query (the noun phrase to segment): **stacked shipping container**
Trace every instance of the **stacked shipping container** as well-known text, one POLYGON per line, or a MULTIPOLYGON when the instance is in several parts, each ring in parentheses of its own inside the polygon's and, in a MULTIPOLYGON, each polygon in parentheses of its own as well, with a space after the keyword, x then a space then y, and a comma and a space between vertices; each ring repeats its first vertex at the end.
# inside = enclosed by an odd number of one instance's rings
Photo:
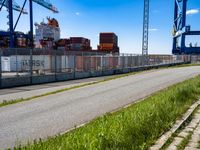
POLYGON ((80 37, 71 37, 70 40, 70 50, 78 50, 82 51, 87 50, 91 50, 92 49, 90 45, 90 40, 86 38, 80 37))
POLYGON ((119 53, 118 40, 118 38, 116 34, 115 33, 111 33, 107 32, 109 33, 100 33, 100 37, 99 42, 98 50, 102 51, 115 52, 119 53))
POLYGON ((90 45, 90 40, 86 38, 82 37, 70 37, 70 39, 61 39, 57 42, 56 43, 57 48, 65 48, 66 50, 73 51, 88 51, 92 50, 92 49, 90 45))

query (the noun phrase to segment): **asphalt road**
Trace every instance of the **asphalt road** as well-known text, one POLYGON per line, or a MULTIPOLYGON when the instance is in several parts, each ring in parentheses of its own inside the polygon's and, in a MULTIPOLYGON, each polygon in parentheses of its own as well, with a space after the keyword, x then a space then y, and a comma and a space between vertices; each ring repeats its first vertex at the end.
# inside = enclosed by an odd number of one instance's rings
POLYGON ((79 125, 105 113, 116 109, 131 103, 169 86, 200 74, 200 67, 183 67, 185 68, 165 69, 140 73, 135 75, 122 78, 102 83, 68 91, 48 96, 25 102, 0 108, 0 148, 2 149, 12 147, 20 141, 23 144, 34 139, 43 138, 61 133, 77 125, 79 125))
MULTIPOLYGON (((10 88, 0 89, 0 96, 6 95, 9 94, 14 94, 28 91, 32 91, 42 89, 47 89, 57 87, 69 85, 74 84, 78 84, 82 83, 91 82, 97 81, 105 79, 110 78, 110 76, 103 76, 101 77, 88 78, 82 79, 74 80, 59 82, 47 83, 36 85, 32 85, 16 87, 10 88)), ((118 75, 112 75, 115 76, 120 76, 118 75)))
POLYGON ((7 101, 19 99, 23 98, 24 99, 44 94, 55 91, 63 89, 68 88, 85 84, 99 81, 110 78, 111 77, 116 77, 121 75, 113 75, 111 76, 106 76, 90 78, 75 80, 66 81, 62 82, 47 83, 45 84, 33 85, 18 87, 4 89, 0 89, 0 103, 1 103, 5 100, 7 101))

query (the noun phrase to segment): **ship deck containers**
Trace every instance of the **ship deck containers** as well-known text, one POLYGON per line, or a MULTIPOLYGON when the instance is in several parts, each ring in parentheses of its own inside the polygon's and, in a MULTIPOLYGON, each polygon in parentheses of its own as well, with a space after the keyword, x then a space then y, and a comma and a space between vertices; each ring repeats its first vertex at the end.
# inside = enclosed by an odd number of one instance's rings
POLYGON ((119 52, 118 41, 118 36, 114 33, 110 32, 106 32, 104 33, 100 33, 100 34, 99 38, 100 36, 98 50, 104 51, 115 52, 119 52))

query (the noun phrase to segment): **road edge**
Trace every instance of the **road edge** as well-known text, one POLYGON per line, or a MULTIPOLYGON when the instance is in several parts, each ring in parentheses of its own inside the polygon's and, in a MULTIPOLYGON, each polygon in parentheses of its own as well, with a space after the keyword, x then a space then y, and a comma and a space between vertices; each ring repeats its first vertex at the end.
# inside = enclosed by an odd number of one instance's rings
POLYGON ((190 107, 184 115, 183 113, 183 116, 175 122, 175 123, 172 128, 161 136, 155 143, 156 144, 152 146, 148 149, 151 150, 160 150, 175 132, 187 121, 196 109, 199 105, 200 107, 200 99, 191 106, 190 107))

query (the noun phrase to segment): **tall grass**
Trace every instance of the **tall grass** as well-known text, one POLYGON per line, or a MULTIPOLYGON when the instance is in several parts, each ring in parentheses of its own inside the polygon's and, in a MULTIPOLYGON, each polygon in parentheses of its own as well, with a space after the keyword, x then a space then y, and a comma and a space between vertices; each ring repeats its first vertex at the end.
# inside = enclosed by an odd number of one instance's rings
POLYGON ((123 149, 124 150, 143 150, 147 149, 165 132, 170 129, 170 128, 178 117, 179 117, 199 98, 200 94, 200 76, 197 77, 184 82, 168 88, 155 94, 150 97, 139 103, 134 104, 127 108, 121 109, 120 111, 113 113, 109 113, 92 121, 85 126, 74 130, 66 134, 50 138, 46 140, 35 141, 35 142, 24 147, 18 147, 14 149, 19 150, 84 150, 104 150, 108 149, 119 150, 123 149))

